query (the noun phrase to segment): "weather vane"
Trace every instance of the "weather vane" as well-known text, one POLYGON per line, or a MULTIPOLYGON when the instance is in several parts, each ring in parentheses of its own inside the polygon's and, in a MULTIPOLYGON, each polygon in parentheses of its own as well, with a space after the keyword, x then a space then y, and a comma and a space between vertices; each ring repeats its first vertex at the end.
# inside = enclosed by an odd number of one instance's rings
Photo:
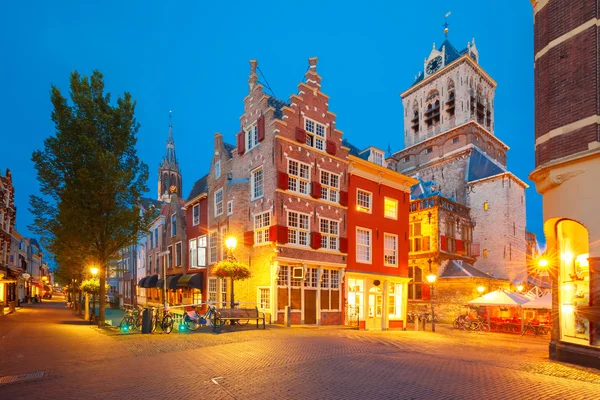
POLYGON ((444 33, 446 38, 448 37, 448 30, 449 32, 448 26, 449 26, 448 22, 448 18, 451 14, 451 12, 447 12, 445 15, 445 22, 442 26, 446 29, 444 29, 444 33))

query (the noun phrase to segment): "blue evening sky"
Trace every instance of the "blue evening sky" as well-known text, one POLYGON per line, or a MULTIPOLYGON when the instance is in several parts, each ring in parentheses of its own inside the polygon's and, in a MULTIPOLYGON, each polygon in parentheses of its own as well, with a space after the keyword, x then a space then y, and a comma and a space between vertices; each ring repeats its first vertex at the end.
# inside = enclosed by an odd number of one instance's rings
POLYGON ((96 68, 104 74, 106 87, 114 97, 128 90, 137 101, 136 117, 141 124, 138 149, 141 159, 150 166, 149 195, 156 198, 158 165, 163 155, 168 132, 169 110, 173 110, 174 135, 183 176, 183 190, 186 197, 194 181, 206 173, 213 148, 213 133, 220 132, 233 144, 248 87, 249 59, 256 59, 277 97, 286 99, 295 92, 307 67, 307 57, 318 56, 323 92, 330 96, 330 110, 338 115, 337 126, 358 148, 372 145, 386 149, 389 143, 395 152, 403 147, 402 107, 399 94, 409 87, 435 41, 438 46, 443 40, 444 15, 451 10, 449 39, 460 51, 474 37, 480 53, 480 64, 498 83, 495 104, 496 135, 509 146, 508 168, 532 186, 527 190, 527 226, 543 242, 541 198, 527 178, 534 165, 533 62, 532 9, 529 1, 432 0, 428 1, 262 1, 31 1, 23 0, 4 3, 0 31, 0 125, 1 144, 0 169, 11 168, 16 185, 17 229, 26 235, 32 219, 28 211, 28 196, 39 191, 30 153, 42 147, 44 138, 53 133, 49 93, 51 83, 68 93, 68 76, 74 69, 87 76, 96 68))

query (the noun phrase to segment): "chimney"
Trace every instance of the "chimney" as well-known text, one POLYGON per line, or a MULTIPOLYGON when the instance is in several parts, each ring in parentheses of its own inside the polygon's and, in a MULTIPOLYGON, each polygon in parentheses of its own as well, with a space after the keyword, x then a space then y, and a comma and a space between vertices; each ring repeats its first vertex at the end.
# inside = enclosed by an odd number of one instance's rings
POLYGON ((223 136, 219 133, 218 132, 214 134, 214 149, 215 151, 219 151, 220 148, 223 141, 223 136))
POLYGON ((311 57, 308 59, 309 67, 305 74, 305 80, 306 84, 318 90, 320 89, 321 79, 317 73, 316 69, 318 61, 318 57, 311 57))
POLYGON ((258 63, 256 60, 250 60, 250 75, 248 80, 249 86, 249 91, 251 92, 257 84, 258 78, 257 73, 256 75, 256 70, 258 63))

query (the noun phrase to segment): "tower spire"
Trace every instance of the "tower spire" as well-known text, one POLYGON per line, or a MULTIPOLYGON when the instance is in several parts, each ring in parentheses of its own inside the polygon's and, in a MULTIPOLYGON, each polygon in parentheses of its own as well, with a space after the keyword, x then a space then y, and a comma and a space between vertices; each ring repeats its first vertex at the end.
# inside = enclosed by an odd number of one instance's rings
POLYGON ((165 154, 159 167, 159 184, 158 199, 162 201, 169 201, 171 194, 176 193, 180 198, 182 194, 181 190, 182 180, 175 149, 175 142, 173 137, 172 114, 172 110, 169 113, 169 129, 168 138, 166 142, 165 154))
POLYGON ((448 34, 449 30, 448 28, 449 26, 448 22, 448 18, 451 14, 451 12, 449 12, 445 14, 445 22, 442 26, 444 27, 444 33, 446 38, 448 38, 448 34))
POLYGON ((170 110, 169 113, 169 130, 168 143, 174 143, 173 135, 172 130, 172 110, 170 110))

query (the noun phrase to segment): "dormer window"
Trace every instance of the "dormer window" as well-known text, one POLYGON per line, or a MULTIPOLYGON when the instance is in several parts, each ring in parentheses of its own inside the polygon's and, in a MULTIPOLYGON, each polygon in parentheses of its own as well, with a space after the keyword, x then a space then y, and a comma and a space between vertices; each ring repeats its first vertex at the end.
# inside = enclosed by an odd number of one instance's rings
POLYGON ((326 129, 325 125, 319 123, 315 121, 305 118, 306 143, 308 146, 316 148, 317 150, 324 151, 325 149, 325 136, 326 129))
POLYGON ((370 161, 380 166, 383 166, 383 158, 384 160, 383 153, 381 152, 376 150, 372 150, 371 153, 370 157, 370 161))

